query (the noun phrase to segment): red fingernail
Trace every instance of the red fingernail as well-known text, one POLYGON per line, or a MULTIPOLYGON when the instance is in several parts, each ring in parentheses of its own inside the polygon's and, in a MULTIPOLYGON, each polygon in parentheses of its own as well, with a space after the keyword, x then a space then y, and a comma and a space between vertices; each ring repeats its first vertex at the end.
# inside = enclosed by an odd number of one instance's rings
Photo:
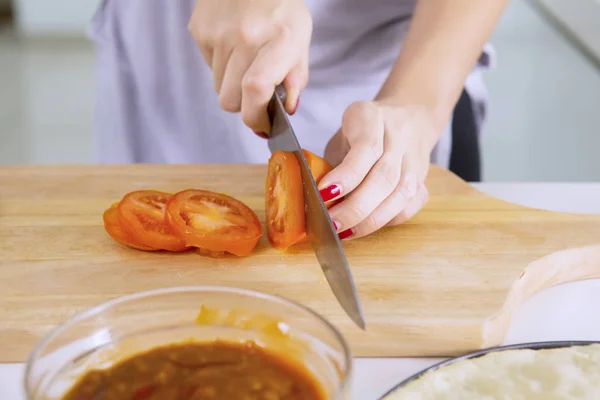
POLYGON ((300 97, 298 97, 296 103, 296 104, 291 114, 292 115, 294 115, 296 112, 299 106, 300 97))
POLYGON ((321 190, 320 189, 320 194, 324 202, 326 202, 332 200, 341 194, 341 189, 339 185, 331 185, 330 186, 321 190))
POLYGON ((338 234, 340 240, 343 240, 349 238, 354 234, 352 230, 353 229, 348 229, 338 234))
POLYGON ((334 220, 332 220, 333 225, 336 231, 339 231, 340 225, 339 223, 334 220))
POLYGON ((254 131, 255 134, 260 137, 264 139, 268 139, 269 136, 265 133, 260 131, 254 131))

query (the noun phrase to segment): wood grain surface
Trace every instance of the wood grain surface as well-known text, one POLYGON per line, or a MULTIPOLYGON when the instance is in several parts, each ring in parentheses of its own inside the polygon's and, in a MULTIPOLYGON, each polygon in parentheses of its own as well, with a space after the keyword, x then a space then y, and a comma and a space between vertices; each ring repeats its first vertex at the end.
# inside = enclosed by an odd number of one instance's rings
POLYGON ((526 297, 552 284, 600 276, 600 216, 564 214, 524 208, 482 194, 447 171, 433 167, 428 180, 431 196, 427 207, 411 222, 344 244, 366 315, 367 333, 355 327, 335 300, 308 244, 298 248, 290 255, 271 249, 264 236, 252 257, 212 259, 190 254, 145 253, 122 247, 109 238, 102 225, 102 212, 129 191, 149 188, 173 192, 188 188, 199 188, 227 193, 247 203, 264 220, 264 183, 266 166, 161 166, 140 165, 134 166, 41 166, 0 168, 0 362, 23 362, 37 341, 49 330, 78 312, 118 296, 158 288, 195 285, 220 285, 247 288, 292 298, 318 311, 342 330, 356 356, 450 356, 501 343, 513 311, 526 297))

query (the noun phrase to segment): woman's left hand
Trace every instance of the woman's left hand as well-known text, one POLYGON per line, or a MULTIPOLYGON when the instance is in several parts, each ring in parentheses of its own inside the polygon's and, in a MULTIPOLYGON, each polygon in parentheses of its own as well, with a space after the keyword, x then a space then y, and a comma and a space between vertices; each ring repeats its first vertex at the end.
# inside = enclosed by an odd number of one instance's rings
POLYGON ((328 143, 324 157, 336 167, 319 184, 321 195, 326 202, 344 196, 348 197, 329 211, 341 239, 354 239, 370 234, 385 226, 398 225, 412 218, 428 201, 428 192, 424 184, 430 162, 430 154, 439 136, 435 130, 431 113, 423 107, 398 106, 379 101, 353 103, 344 113, 342 127, 328 143))

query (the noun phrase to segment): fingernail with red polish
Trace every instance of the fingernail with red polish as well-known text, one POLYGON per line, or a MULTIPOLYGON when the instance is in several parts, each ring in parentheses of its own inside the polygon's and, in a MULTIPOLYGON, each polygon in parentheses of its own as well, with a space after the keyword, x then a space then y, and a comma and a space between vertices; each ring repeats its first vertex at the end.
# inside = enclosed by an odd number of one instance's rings
POLYGON ((340 231, 339 230, 341 226, 337 221, 333 220, 332 221, 333 225, 336 231, 340 231))
POLYGON ((354 234, 352 230, 353 229, 348 229, 338 234, 340 240, 343 240, 349 238, 354 234))
POLYGON ((338 185, 334 184, 329 186, 328 187, 321 190, 320 189, 320 194, 324 202, 326 202, 332 200, 341 194, 341 187, 338 185))
POLYGON ((266 133, 259 131, 254 131, 255 134, 260 137, 264 139, 267 139, 269 137, 266 133))

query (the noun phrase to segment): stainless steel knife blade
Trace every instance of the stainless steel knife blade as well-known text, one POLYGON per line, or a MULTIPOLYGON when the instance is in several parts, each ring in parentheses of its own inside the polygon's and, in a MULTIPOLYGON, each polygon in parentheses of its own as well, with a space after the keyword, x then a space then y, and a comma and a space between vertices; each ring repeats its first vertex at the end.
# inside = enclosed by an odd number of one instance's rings
POLYGON ((285 90, 280 84, 277 88, 269 106, 269 112, 272 122, 272 129, 268 144, 271 152, 278 150, 294 153, 298 160, 302 176, 303 188, 305 201, 306 223, 309 240, 315 252, 316 256, 331 289, 344 310, 348 315, 361 329, 365 330, 365 322, 358 295, 350 269, 342 246, 325 205, 320 195, 316 184, 308 167, 306 159, 291 125, 284 107, 285 97, 285 90))

